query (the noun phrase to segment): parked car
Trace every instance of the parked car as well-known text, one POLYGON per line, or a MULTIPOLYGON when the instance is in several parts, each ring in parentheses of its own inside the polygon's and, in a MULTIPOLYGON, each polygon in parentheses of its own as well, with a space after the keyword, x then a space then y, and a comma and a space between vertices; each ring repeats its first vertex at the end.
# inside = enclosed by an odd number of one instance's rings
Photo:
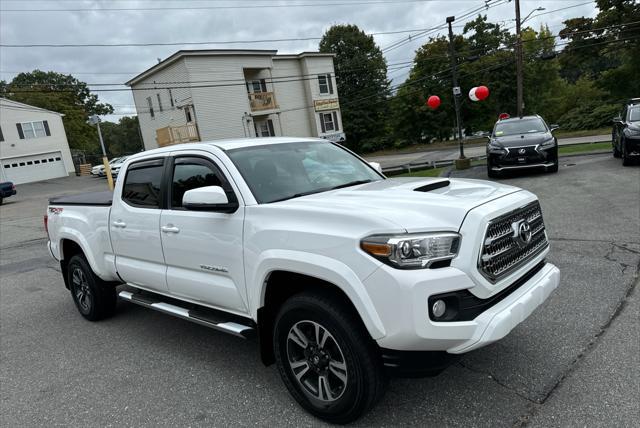
POLYGON ((117 177, 121 167, 128 158, 128 156, 124 156, 119 158, 114 163, 110 164, 111 168, 112 175, 113 177, 117 177))
POLYGON ((0 205, 2 205, 4 198, 6 198, 11 196, 16 195, 17 191, 16 190, 16 186, 11 182, 4 182, 0 183, 0 205))
POLYGON ((420 376, 437 374, 460 355, 501 339, 543 303, 559 283, 559 269, 545 260, 550 249, 540 205, 534 194, 512 186, 486 181, 439 178, 385 178, 376 168, 338 144, 319 139, 265 138, 186 144, 147 151, 127 158, 113 191, 51 198, 46 219, 50 253, 59 261, 65 283, 80 314, 92 322, 114 315, 117 298, 244 338, 257 338, 263 363, 276 364, 283 381, 295 400, 313 415, 334 423, 352 422, 374 405, 384 393, 387 375, 420 376))
POLYGON ((626 102, 619 117, 614 118, 614 122, 612 134, 613 155, 618 158, 622 158, 623 165, 627 166, 631 165, 633 158, 640 156, 640 98, 633 98, 626 102))
POLYGON ((499 176, 501 172, 529 168, 543 168, 549 172, 558 172, 558 147, 557 140, 552 133, 559 125, 548 126, 539 115, 521 117, 500 119, 495 123, 493 131, 489 138, 486 151, 487 155, 487 172, 489 177, 494 178, 499 176))
MULTIPOLYGON (((105 168, 104 164, 93 166, 91 172, 92 175, 96 175, 99 177, 105 177, 106 175, 105 168)), ((111 159, 109 162, 110 167, 113 167, 113 165, 119 162, 122 158, 123 157, 118 157, 111 159)))

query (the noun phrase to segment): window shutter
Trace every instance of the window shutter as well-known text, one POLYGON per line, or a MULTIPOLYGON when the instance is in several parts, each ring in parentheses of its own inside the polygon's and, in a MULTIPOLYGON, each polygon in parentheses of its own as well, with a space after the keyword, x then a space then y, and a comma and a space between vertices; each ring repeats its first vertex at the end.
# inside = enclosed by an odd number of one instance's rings
POLYGON ((23 130, 21 124, 22 123, 16 123, 17 131, 18 129, 18 134, 20 139, 24 139, 24 135, 23 130))
POLYGON ((323 113, 320 113, 319 115, 321 127, 322 134, 326 132, 325 125, 323 117, 323 113))
POLYGON ((43 127, 44 125, 45 132, 47 136, 51 136, 50 129, 48 123, 48 121, 44 120, 43 123, 43 127))
POLYGON ((334 129, 335 131, 339 131, 339 128, 337 116, 337 112, 334 111, 332 114, 333 118, 334 125, 334 129))
POLYGON ((268 119, 267 122, 270 135, 271 136, 275 136, 275 133, 273 123, 271 119, 268 119))
POLYGON ((328 74, 327 77, 327 79, 329 91, 330 94, 333 94, 333 89, 332 78, 331 74, 328 74))
POLYGON ((4 141, 4 137, 2 132, 2 128, 0 126, 0 142, 4 141))

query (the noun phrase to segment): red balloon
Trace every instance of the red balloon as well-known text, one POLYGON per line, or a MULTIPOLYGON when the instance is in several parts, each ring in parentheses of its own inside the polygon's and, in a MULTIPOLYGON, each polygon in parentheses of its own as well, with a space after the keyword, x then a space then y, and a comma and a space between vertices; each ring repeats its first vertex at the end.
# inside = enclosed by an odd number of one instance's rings
POLYGON ((441 103, 441 101, 439 97, 435 95, 433 95, 429 97, 427 101, 427 105, 432 109, 435 109, 439 107, 441 103))
POLYGON ((489 89, 485 86, 478 86, 475 92, 475 96, 481 101, 485 99, 489 96, 489 89))

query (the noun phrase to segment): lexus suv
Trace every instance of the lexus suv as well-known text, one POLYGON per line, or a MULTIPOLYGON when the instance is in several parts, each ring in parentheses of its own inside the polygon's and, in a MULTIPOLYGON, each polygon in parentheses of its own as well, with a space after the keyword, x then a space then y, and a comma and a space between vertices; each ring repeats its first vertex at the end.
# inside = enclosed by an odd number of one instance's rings
POLYGON ((487 145, 487 173, 490 178, 496 178, 504 171, 528 168, 543 168, 547 171, 558 172, 558 147, 557 140, 552 133, 559 125, 548 126, 539 115, 514 118, 501 118, 496 123, 487 145))
POLYGON ((624 167, 631 165, 632 157, 640 157, 640 98, 633 98, 628 101, 623 108, 621 114, 613 120, 614 123, 612 135, 613 155, 618 158, 622 158, 624 167))

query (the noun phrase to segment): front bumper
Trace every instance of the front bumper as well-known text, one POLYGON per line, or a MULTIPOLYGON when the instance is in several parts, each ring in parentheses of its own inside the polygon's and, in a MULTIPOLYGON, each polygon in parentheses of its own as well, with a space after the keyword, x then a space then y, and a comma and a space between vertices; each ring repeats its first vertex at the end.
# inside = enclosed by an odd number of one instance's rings
POLYGON ((640 156, 640 136, 636 136, 632 137, 625 136, 624 143, 626 147, 626 152, 628 156, 640 156))
POLYGON ((516 147, 508 148, 506 153, 503 154, 489 151, 487 154, 488 162, 491 166, 493 171, 500 171, 525 168, 548 168, 553 166, 558 161, 555 154, 556 146, 544 148, 540 146, 526 146, 524 147, 516 147), (518 153, 521 149, 524 153, 518 153))
POLYGON ((429 318, 429 297, 438 294, 463 290, 471 290, 476 285, 465 273, 453 267, 423 270, 401 271, 385 266, 372 274, 365 283, 385 327, 386 335, 376 341, 383 350, 406 351, 445 351, 451 354, 461 354, 492 343, 504 337, 543 303, 559 284, 560 273, 558 268, 547 262, 539 269, 540 260, 536 260, 526 268, 526 273, 537 267, 537 272, 527 280, 471 320, 463 321, 437 322, 429 318), (395 302, 394 306, 388 303, 395 302))

